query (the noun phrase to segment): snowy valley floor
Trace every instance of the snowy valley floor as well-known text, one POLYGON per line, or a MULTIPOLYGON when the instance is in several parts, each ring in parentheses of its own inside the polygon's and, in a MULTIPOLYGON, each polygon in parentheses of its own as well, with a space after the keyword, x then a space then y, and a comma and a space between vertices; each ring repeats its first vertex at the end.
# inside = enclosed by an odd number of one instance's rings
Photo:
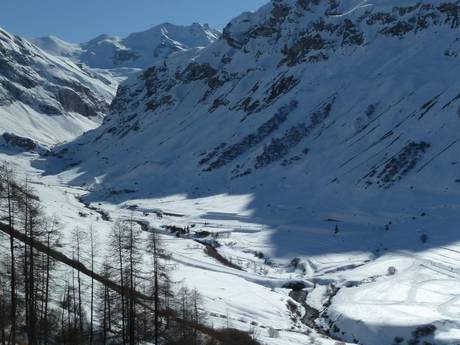
MULTIPOLYGON (((10 162, 19 174, 25 174, 42 200, 46 214, 59 216, 67 236, 75 226, 96 228, 101 246, 105 243, 111 227, 116 219, 132 217, 158 230, 165 226, 190 227, 191 232, 200 231, 224 234, 216 240, 221 244, 217 252, 242 270, 227 267, 204 252, 204 245, 191 238, 180 238, 164 231, 162 237, 171 255, 171 273, 176 286, 186 285, 191 288, 195 287, 203 294, 210 324, 254 331, 262 342, 269 345, 306 344, 336 344, 338 341, 318 333, 322 327, 329 329, 335 338, 367 345, 407 344, 411 340, 436 344, 460 344, 460 243, 442 241, 439 245, 432 245, 421 251, 389 250, 377 255, 375 251, 342 251, 303 256, 293 250, 292 256, 279 256, 275 246, 272 242, 276 229, 251 217, 250 195, 233 196, 219 195, 205 198, 191 199, 178 195, 157 199, 132 200, 120 204, 106 203, 91 204, 91 210, 78 200, 89 192, 67 184, 75 177, 75 172, 44 176, 40 170, 32 167, 31 162, 40 158, 33 154, 8 155, 0 153, 0 160, 10 162), (295 282, 303 284, 308 290, 307 304, 320 312, 315 330, 302 323, 297 313, 304 314, 304 308, 289 297, 295 282), (267 331, 271 328, 279 330, 280 338, 270 338, 267 331), (106 221, 96 209, 104 211, 111 219, 106 221)), ((309 227, 307 233, 299 237, 298 241, 324 242, 324 234, 309 227)), ((335 235, 338 247, 342 240, 339 232, 335 235)), ((65 249, 69 255, 70 246, 68 237, 65 249)))

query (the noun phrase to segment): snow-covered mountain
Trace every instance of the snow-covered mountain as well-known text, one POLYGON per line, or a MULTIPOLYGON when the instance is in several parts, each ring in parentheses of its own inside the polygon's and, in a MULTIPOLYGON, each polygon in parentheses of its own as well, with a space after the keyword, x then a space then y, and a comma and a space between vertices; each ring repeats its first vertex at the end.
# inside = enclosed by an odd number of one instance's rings
POLYGON ((189 26, 180 26, 166 23, 142 32, 134 33, 124 38, 108 35, 101 35, 90 41, 82 44, 71 44, 53 36, 34 39, 33 42, 51 54, 70 58, 74 61, 83 63, 93 68, 111 69, 116 68, 146 68, 163 59, 172 53, 198 47, 205 47, 219 38, 220 33, 206 25, 195 23, 189 26))
POLYGON ((7 133, 3 138, 3 142, 12 145, 26 146, 30 149, 36 145, 51 146, 58 143, 72 139, 86 131, 96 127, 101 123, 103 115, 107 112, 112 99, 116 91, 117 85, 115 81, 88 70, 81 68, 68 60, 64 60, 48 54, 26 40, 8 33, 0 28, 0 134, 7 133))
POLYGON ((74 152, 86 156, 84 165, 88 167, 103 156, 106 162, 101 168, 107 175, 107 182, 134 189, 133 181, 162 179, 161 191, 205 192, 212 185, 264 191, 268 187, 279 192, 280 203, 303 200, 313 208, 332 209, 350 202, 364 206, 378 195, 380 201, 391 207, 395 192, 412 188, 405 196, 420 194, 421 198, 458 188, 456 168, 458 112, 458 56, 460 45, 458 38, 458 7, 456 2, 385 1, 374 4, 364 1, 284 1, 273 1, 255 13, 246 13, 232 21, 225 29, 221 39, 199 52, 190 51, 175 55, 122 85, 112 106, 112 113, 97 130, 84 136, 78 143, 89 143, 74 152), (120 152, 129 152, 129 175, 126 169, 126 161, 119 162, 120 152), (309 203, 311 193, 315 195, 314 206, 309 203), (442 180, 432 181, 435 173, 442 180))
POLYGON ((119 82, 140 69, 160 61, 175 51, 183 51, 204 46, 216 40, 220 34, 206 25, 194 24, 187 27, 164 24, 144 32, 131 34, 125 39, 104 35, 84 44, 74 44, 65 42, 53 36, 29 41, 0 29, 0 114, 2 118, 0 122, 0 134, 6 133, 1 140, 2 145, 22 147, 29 150, 38 146, 51 147, 59 143, 68 141, 83 133, 100 125, 103 117, 109 110, 109 106, 116 92, 119 82))
MULTIPOLYGON (((430 291, 447 291, 460 272, 454 243, 458 241, 460 170, 459 97, 460 2, 450 0, 389 0, 374 2, 359 0, 274 0, 256 12, 243 14, 227 25, 221 38, 206 48, 174 54, 121 85, 102 126, 64 147, 68 165, 76 165, 73 183, 92 189, 87 201, 107 200, 117 203, 155 199, 162 203, 174 198, 176 207, 192 202, 197 212, 209 206, 210 200, 220 200, 222 209, 232 208, 234 199, 245 197, 245 214, 210 212, 205 219, 243 221, 249 219, 270 228, 271 258, 297 258, 292 267, 324 284, 333 280, 342 290, 314 290, 311 299, 327 310, 324 320, 341 339, 369 344, 387 344, 412 339, 418 341, 431 336, 436 329, 446 331, 435 344, 453 344, 460 321, 453 308, 459 308, 454 295, 438 296, 439 306, 421 286, 430 280, 430 291), (341 255, 343 267, 337 267, 326 259, 330 253, 334 261, 341 255), (371 264, 366 263, 389 251, 395 253, 371 264), (365 267, 342 274, 361 265, 365 267)), ((248 247, 253 248, 256 235, 250 234, 248 247)))
POLYGON ((67 42, 55 36, 52 35, 44 37, 36 38, 32 38, 30 41, 37 46, 48 53, 57 56, 69 58, 74 61, 78 63, 78 56, 82 53, 82 49, 79 44, 67 42))

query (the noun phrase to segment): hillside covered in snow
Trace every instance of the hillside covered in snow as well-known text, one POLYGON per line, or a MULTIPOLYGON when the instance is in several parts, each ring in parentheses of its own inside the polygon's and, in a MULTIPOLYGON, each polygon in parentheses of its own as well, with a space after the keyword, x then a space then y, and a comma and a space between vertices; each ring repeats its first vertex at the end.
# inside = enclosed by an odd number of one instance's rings
POLYGON ((406 288, 415 291, 428 280, 433 280, 430 291, 447 289, 458 280, 459 268, 456 225, 459 221, 459 101, 460 5, 455 1, 438 1, 274 0, 254 13, 244 13, 226 26, 220 39, 203 49, 174 54, 121 85, 103 125, 60 149, 57 155, 65 157, 66 176, 74 176, 70 182, 91 190, 85 199, 89 202, 107 201, 119 205, 135 200, 139 204, 157 205, 157 201, 180 195, 177 207, 188 201, 203 212, 205 218, 256 223, 268 228, 263 247, 271 258, 288 261, 297 258, 306 277, 343 286, 326 314, 334 332, 340 337, 369 344, 389 344, 400 334, 418 339, 418 327, 433 323, 440 333, 435 336, 439 344, 449 344, 458 334, 451 331, 459 322, 456 295, 432 297, 440 302, 423 302, 426 294, 406 296, 406 288), (338 273, 351 268, 347 265, 326 270, 323 259, 327 255, 355 258, 354 268, 383 257, 381 266, 373 264, 348 275, 338 273), (220 212, 217 204, 206 212, 197 205, 209 202, 220 195, 241 201, 246 214, 220 212), (384 278, 393 261, 400 275, 384 278), (386 284, 403 289, 382 297, 386 284))
POLYGON ((102 126, 67 147, 73 159, 82 161, 80 182, 90 184, 96 176, 104 176, 102 186, 92 185, 96 192, 111 188, 136 190, 140 194, 186 193, 193 196, 219 192, 243 193, 250 192, 256 194, 255 209, 261 215, 278 217, 278 205, 291 220, 311 218, 308 212, 325 214, 346 208, 375 208, 377 201, 382 209, 395 213, 403 202, 418 210, 429 206, 430 200, 449 199, 458 187, 457 156, 458 96, 456 74, 458 67, 458 17, 456 4, 440 2, 383 2, 378 4, 350 1, 274 1, 252 14, 244 14, 226 27, 220 40, 196 54, 192 51, 175 55, 122 85, 102 126), (287 206, 293 202, 303 206, 300 211, 287 206), (275 193, 278 199, 276 204, 268 202, 275 193), (150 188, 136 188, 137 183, 150 188))
POLYGON ((460 80, 460 2, 456 0, 272 0, 256 11, 244 13, 230 22, 221 34, 198 23, 186 28, 165 24, 123 39, 105 35, 83 44, 70 44, 51 36, 29 42, 0 30, 0 134, 4 131, 0 156, 33 186, 47 216, 59 215, 63 239, 61 251, 74 259, 74 228, 95 229, 100 241, 99 259, 107 255, 108 239, 121 221, 137 226, 144 239, 153 232, 162 240, 173 292, 177 295, 183 285, 202 293, 201 307, 209 326, 241 329, 265 345, 338 345, 344 342, 368 345, 460 345, 460 199, 460 80), (9 150, 14 146, 31 152, 36 142, 52 151, 19 153, 9 150), (141 69, 116 88, 125 74, 114 69, 141 69))
POLYGON ((8 33, 0 28, 0 134, 8 133, 2 137, 2 143, 22 146, 29 149, 37 145, 47 147, 70 140, 88 130, 98 126, 107 112, 118 85, 112 78, 103 76, 78 66, 72 62, 55 57, 46 53, 26 40, 8 33))
POLYGON ((165 24, 143 32, 131 34, 125 39, 103 35, 82 45, 67 43, 55 37, 50 37, 27 40, 0 29, 0 112, 2 119, 0 123, 0 132, 3 136, 2 145, 28 151, 40 147, 50 148, 59 143, 64 143, 101 124, 103 117, 107 114, 120 82, 144 68, 162 60, 174 52, 187 50, 205 46, 217 39, 220 34, 206 25, 194 24, 188 27, 165 24))

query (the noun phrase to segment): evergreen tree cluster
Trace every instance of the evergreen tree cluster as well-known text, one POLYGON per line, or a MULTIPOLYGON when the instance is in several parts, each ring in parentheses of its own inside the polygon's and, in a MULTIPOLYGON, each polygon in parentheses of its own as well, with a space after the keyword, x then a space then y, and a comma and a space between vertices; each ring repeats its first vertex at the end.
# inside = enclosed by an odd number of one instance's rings
POLYGON ((135 345, 140 344, 173 345, 230 345, 259 344, 247 334, 236 330, 215 330, 206 325, 206 316, 202 308, 203 300, 198 291, 183 287, 174 294, 168 274, 167 255, 158 232, 152 230, 147 234, 133 218, 118 221, 113 225, 105 256, 101 257, 96 229, 75 227, 71 235, 71 258, 63 254, 62 236, 58 219, 45 216, 39 199, 34 193, 27 180, 20 183, 10 166, 5 165, 0 168, 0 345, 45 345, 52 344, 75 345, 85 344, 92 345, 135 345))

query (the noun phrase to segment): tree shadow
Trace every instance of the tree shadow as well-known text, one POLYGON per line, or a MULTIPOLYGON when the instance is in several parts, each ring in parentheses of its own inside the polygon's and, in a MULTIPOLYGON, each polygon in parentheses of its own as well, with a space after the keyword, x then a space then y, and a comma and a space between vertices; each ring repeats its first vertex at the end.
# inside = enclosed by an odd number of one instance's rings
POLYGON ((402 344, 451 345, 460 344, 460 341, 456 335, 451 332, 459 329, 459 323, 448 320, 441 320, 425 324, 414 324, 405 326, 384 324, 378 324, 366 325, 362 321, 349 318, 343 315, 341 315, 332 331, 331 335, 350 342, 360 341, 362 343, 376 345, 386 345, 391 344, 395 345, 402 344), (349 333, 343 332, 340 327, 347 329, 349 333))

